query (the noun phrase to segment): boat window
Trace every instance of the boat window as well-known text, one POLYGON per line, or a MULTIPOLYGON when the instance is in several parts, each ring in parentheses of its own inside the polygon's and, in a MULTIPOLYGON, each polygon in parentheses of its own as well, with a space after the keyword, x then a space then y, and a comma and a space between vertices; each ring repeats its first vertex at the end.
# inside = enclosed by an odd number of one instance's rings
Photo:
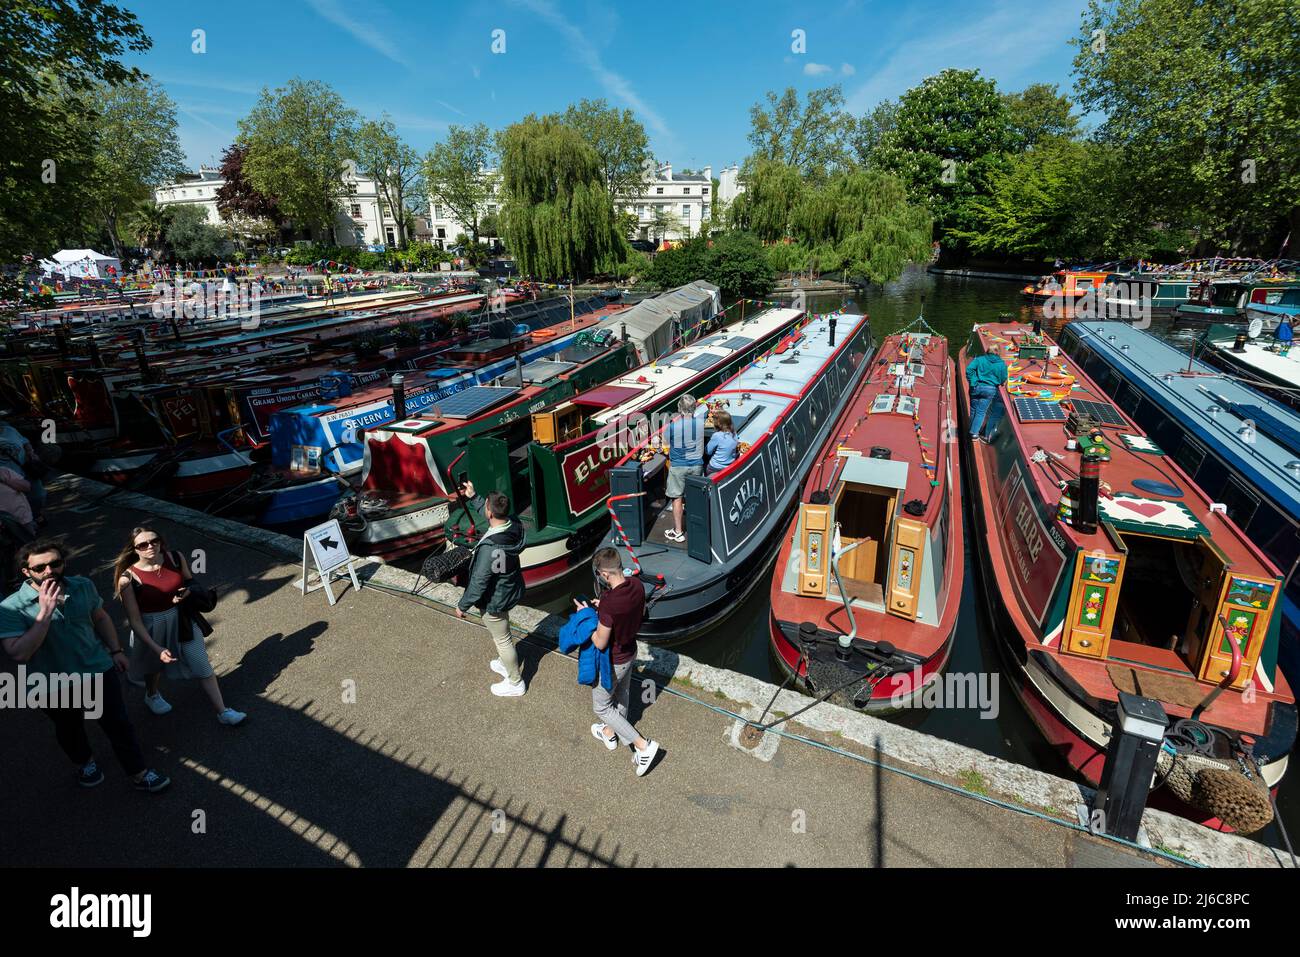
POLYGON ((1130 417, 1137 419, 1142 402, 1141 392, 1129 384, 1125 383, 1125 387, 1117 393, 1116 402, 1130 417))
POLYGON ((1260 500, 1258 496, 1245 486, 1236 477, 1230 477, 1224 489, 1219 496, 1219 501, 1226 505, 1229 518, 1244 530, 1249 526, 1259 505, 1260 500))
POLYGON ((1206 449, 1197 441, 1185 433, 1180 444, 1174 453, 1175 460, 1184 470, 1189 475, 1195 477, 1206 455, 1206 449))

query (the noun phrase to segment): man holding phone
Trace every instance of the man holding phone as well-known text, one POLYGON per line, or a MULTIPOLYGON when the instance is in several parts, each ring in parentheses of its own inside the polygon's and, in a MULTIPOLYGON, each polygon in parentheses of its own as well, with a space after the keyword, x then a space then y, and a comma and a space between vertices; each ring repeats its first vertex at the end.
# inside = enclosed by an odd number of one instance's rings
MULTIPOLYGON (((170 786, 170 779, 147 767, 126 710, 119 674, 127 669, 127 659, 110 616, 103 609, 101 598, 89 578, 64 575, 66 553, 62 544, 45 538, 22 546, 16 560, 25 580, 18 590, 0 602, 0 643, 11 657, 33 672, 57 679, 67 675, 80 677, 84 685, 98 684, 98 724, 109 739, 117 759, 137 790, 156 793, 170 786)), ((105 779, 94 758, 85 728, 86 712, 78 708, 60 707, 54 702, 44 710, 54 723, 57 742, 78 768, 77 781, 83 787, 95 787, 105 779)))

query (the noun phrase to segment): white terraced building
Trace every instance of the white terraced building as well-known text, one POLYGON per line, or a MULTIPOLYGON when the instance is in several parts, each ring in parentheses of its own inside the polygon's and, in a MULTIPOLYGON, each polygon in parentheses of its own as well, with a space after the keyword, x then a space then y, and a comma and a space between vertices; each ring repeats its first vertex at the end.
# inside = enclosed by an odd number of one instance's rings
MULTIPOLYGON (((637 194, 617 197, 617 204, 637 218, 632 238, 646 240, 678 240, 698 234, 704 219, 711 217, 713 205, 712 167, 708 165, 698 172, 674 173, 671 164, 656 165, 651 163, 646 166, 646 177, 637 194), (656 230, 656 212, 671 214, 673 225, 666 230, 656 230)), ((470 229, 454 215, 450 209, 436 200, 430 202, 430 225, 433 232, 432 241, 445 247, 452 246, 460 234, 470 235, 470 229)), ((499 196, 500 172, 492 168, 484 173, 490 184, 490 197, 480 206, 479 219, 488 214, 499 214, 501 201, 499 196)), ((489 237, 481 236, 481 240, 488 241, 489 237)))
MULTIPOLYGON (((355 165, 349 162, 343 178, 349 193, 341 200, 334 231, 337 244, 343 246, 383 245, 394 249, 397 244, 397 225, 385 202, 381 203, 375 181, 359 173, 355 165)), ((191 205, 203 208, 211 225, 222 226, 226 223, 217 208, 217 193, 225 183, 217 168, 201 167, 197 173, 184 174, 174 182, 155 189, 155 202, 159 205, 191 205)), ((429 239, 429 225, 422 217, 416 217, 414 228, 409 231, 408 240, 429 239)), ((329 236, 320 236, 323 242, 335 241, 329 236)))

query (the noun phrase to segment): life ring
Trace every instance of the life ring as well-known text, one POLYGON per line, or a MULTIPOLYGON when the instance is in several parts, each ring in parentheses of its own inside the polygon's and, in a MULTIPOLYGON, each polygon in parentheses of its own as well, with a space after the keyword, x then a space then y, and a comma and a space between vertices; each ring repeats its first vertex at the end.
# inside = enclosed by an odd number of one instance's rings
POLYGON ((1026 373, 1021 377, 1027 382, 1037 385, 1059 388, 1073 383, 1074 380, 1072 376, 1061 374, 1055 374, 1047 375, 1026 373))
POLYGON ((556 334, 554 330, 548 329, 537 329, 532 332, 533 338, 546 339, 553 338, 556 334))

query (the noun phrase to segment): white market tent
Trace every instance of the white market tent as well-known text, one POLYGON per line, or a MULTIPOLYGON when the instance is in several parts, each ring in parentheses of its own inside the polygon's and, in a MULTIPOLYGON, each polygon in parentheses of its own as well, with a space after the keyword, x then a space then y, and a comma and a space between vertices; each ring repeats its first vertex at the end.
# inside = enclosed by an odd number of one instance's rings
POLYGON ((50 274, 57 273, 69 278, 110 279, 109 267, 113 268, 119 276, 123 267, 117 258, 99 253, 90 249, 65 249, 55 253, 51 259, 42 261, 42 267, 50 274))

